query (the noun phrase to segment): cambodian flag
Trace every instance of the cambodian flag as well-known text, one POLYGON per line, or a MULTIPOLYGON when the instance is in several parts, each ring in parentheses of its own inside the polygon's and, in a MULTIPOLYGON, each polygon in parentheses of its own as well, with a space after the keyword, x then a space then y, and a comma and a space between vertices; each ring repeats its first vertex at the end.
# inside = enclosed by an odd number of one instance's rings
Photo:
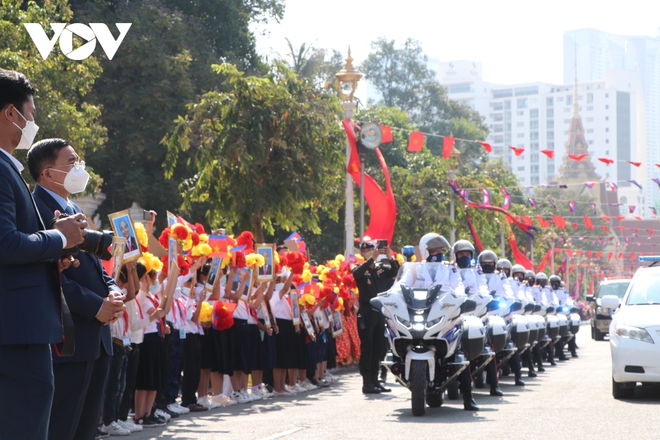
POLYGON ((616 183, 610 181, 606 181, 606 185, 608 185, 610 190, 613 191, 617 190, 618 188, 617 184, 614 184, 616 183))
POLYGON ((569 201, 569 209, 571 213, 574 213, 575 211, 575 201, 569 201))
POLYGON ((490 193, 487 189, 483 188, 481 189, 482 193, 482 204, 486 206, 490 206, 491 204, 491 197, 490 193))
POLYGON ((595 202, 592 202, 591 205, 592 208, 594 213, 598 212, 597 211, 596 204, 595 202))
POLYGON ((643 189, 642 187, 636 180, 632 179, 630 180, 629 181, 629 182, 637 186, 640 190, 643 189))
POLYGON ((548 200, 552 207, 556 210, 558 209, 555 203, 554 199, 548 199, 548 200))
POLYGON ((656 178, 652 178, 651 180, 660 186, 660 179, 656 178))
POLYGON ((652 213, 653 213, 653 217, 656 217, 657 215, 657 211, 655 207, 649 207, 652 213))
POLYGON ((508 210, 510 207, 510 201, 511 197, 509 192, 506 188, 502 187, 500 187, 501 192, 502 190, 503 195, 503 199, 502 208, 508 210))
POLYGON ((634 205, 629 205, 628 207, 630 215, 631 214, 633 214, 636 208, 636 206, 634 205))
POLYGON ((529 196, 528 200, 530 204, 533 208, 537 208, 537 204, 534 198, 530 197, 529 196))
POLYGON ((301 237, 300 235, 297 231, 293 233, 290 236, 285 239, 285 241, 290 240, 292 240, 297 241, 301 239, 301 237))

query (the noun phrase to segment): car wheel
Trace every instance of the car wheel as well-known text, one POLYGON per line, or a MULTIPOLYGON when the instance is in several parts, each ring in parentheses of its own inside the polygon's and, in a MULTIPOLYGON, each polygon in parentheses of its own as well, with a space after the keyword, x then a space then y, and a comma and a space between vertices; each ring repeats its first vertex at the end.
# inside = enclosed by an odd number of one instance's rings
POLYGON ((627 383, 621 383, 617 382, 612 378, 612 392, 614 399, 629 399, 634 398, 635 391, 633 386, 628 388, 627 383))
POLYGON ((595 328, 592 322, 591 329, 591 338, 594 339, 595 339, 595 328))
POLYGON ((594 328, 594 339, 597 341, 603 341, 606 333, 600 331, 596 328, 594 328))

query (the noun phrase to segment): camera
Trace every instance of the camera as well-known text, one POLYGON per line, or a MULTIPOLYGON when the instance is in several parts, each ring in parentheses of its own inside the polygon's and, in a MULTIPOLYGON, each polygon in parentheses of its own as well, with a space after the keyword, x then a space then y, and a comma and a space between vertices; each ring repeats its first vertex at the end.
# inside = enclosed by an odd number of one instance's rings
POLYGON ((382 240, 378 240, 377 244, 377 248, 380 249, 386 248, 388 245, 388 240, 384 240, 380 239, 382 240))
POLYGON ((153 214, 152 212, 147 210, 143 210, 143 220, 148 221, 152 221, 153 219, 153 214))
MULTIPOLYGON (((104 260, 109 260, 112 258, 112 254, 109 249, 111 245, 114 234, 112 231, 100 231, 87 230, 84 239, 83 243, 74 247, 62 250, 61 258, 68 258, 77 254, 82 251, 104 260)), ((49 226, 52 230, 57 219, 54 218, 50 223, 49 226)), ((67 218, 69 215, 63 212, 59 218, 67 218)))

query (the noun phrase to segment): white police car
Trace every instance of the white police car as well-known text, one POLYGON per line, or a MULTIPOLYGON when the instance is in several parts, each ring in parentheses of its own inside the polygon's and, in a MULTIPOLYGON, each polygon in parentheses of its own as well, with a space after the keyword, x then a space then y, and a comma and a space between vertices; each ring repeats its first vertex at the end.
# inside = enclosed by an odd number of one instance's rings
POLYGON ((660 265, 654 267, 655 263, 660 263, 660 256, 639 257, 640 261, 652 262, 651 266, 639 268, 633 277, 629 287, 622 300, 615 296, 604 296, 601 301, 601 306, 619 310, 614 313, 609 331, 612 362, 612 391, 614 399, 630 398, 634 397, 634 389, 637 383, 660 383, 660 265))

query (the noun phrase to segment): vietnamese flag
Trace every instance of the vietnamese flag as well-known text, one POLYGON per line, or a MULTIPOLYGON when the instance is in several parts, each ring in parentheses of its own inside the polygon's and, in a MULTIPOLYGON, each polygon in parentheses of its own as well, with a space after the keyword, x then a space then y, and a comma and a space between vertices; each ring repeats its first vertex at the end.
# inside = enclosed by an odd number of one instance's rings
POLYGON ((520 156, 524 153, 525 149, 520 147, 509 146, 510 149, 514 151, 515 156, 520 156))
POLYGON ((598 160, 606 164, 606 165, 610 165, 611 164, 615 161, 609 158, 603 157, 599 157, 598 160))
POLYGON ((613 255, 614 257, 614 252, 608 252, 608 256, 607 257, 608 259, 612 259, 613 255))
POLYGON ((207 244, 212 248, 212 252, 208 257, 219 258, 223 258, 227 257, 227 251, 228 243, 226 235, 211 235, 208 239, 207 244))
POLYGON ((455 139, 456 138, 445 136, 443 138, 443 144, 442 157, 446 159, 446 158, 450 158, 454 147, 455 139))
POLYGON ((566 224, 566 222, 564 218, 560 216, 552 216, 552 219, 554 223, 560 230, 564 228, 566 224))
MULTIPOLYGON (((410 134, 409 142, 407 150, 409 152, 418 152, 422 151, 424 140, 424 134, 413 130, 410 134)), ((443 150, 443 157, 444 155, 444 148, 443 150)))
POLYGON ((488 153, 492 153, 492 147, 489 143, 478 141, 477 141, 487 152, 488 153))
POLYGON ((545 150, 540 150, 540 152, 544 154, 548 157, 552 159, 553 157, 554 159, 554 150, 543 149, 545 150))
POLYGON ((586 228, 591 229, 595 228, 594 227, 592 223, 590 218, 588 216, 584 216, 583 218, 584 222, 586 228))
POLYGON ((381 142, 384 143, 391 142, 393 141, 392 130, 390 126, 384 125, 380 125, 380 126, 382 133, 382 137, 381 142))
POLYGON ((582 154, 577 155, 573 154, 568 154, 568 157, 574 160, 579 162, 580 161, 586 157, 588 156, 587 152, 582 154))
POLYGON ((636 167, 640 167, 642 163, 643 162, 628 161, 626 161, 630 164, 636 167))

